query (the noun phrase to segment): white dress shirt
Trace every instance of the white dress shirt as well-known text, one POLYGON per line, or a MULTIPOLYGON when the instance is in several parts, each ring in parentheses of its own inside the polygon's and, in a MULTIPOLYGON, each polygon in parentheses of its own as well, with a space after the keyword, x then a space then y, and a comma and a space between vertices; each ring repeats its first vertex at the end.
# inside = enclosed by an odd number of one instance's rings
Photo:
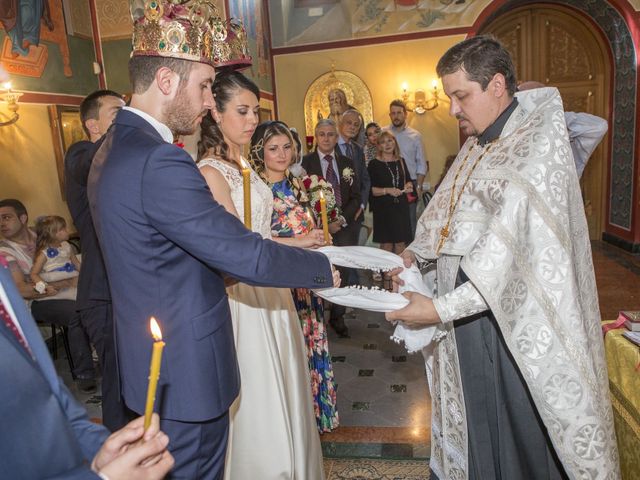
POLYGON ((332 158, 332 163, 336 177, 338 180, 338 184, 340 184, 340 173, 338 169, 337 161, 335 155, 335 150, 328 154, 325 154, 318 150, 317 151, 320 158, 320 162, 323 176, 326 180, 326 173, 328 166, 328 162, 325 158, 326 155, 330 155, 332 158))
POLYGON ((160 122, 156 119, 150 115, 143 111, 129 106, 126 106, 122 108, 141 117, 149 123, 161 136, 167 143, 173 143, 174 139, 173 134, 169 128, 164 124, 160 122))
POLYGON ((608 125, 607 121, 599 117, 586 113, 565 112, 565 118, 571 147, 578 176, 580 178, 592 153, 601 141, 608 129, 608 125))

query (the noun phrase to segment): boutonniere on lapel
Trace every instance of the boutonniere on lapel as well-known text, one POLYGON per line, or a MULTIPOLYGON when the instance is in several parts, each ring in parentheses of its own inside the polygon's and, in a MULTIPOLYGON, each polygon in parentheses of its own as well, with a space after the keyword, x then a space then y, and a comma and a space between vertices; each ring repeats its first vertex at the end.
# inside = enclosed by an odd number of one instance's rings
POLYGON ((352 168, 348 167, 342 170, 342 179, 346 182, 351 186, 353 184, 354 178, 354 172, 352 168))

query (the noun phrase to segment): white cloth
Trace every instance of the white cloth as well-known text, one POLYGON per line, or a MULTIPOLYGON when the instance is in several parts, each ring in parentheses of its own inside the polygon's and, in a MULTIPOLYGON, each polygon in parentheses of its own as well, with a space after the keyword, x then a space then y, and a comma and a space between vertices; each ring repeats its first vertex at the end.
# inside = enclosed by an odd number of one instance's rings
MULTIPOLYGON (((569 477, 594 480, 619 478, 619 464, 600 326, 600 315, 587 226, 574 162, 572 158, 560 96, 556 88, 542 88, 517 93, 519 103, 496 141, 480 147, 475 138, 469 138, 419 221, 415 240, 408 248, 420 258, 427 260, 437 259, 437 298, 451 308, 450 319, 471 307, 482 308, 481 302, 463 303, 460 292, 465 288, 470 298, 479 292, 493 314, 509 351, 517 364, 560 460, 569 477), (477 166, 470 177, 451 222, 448 239, 438 252, 441 230, 447 221, 452 188, 460 189, 461 181, 457 177, 464 179, 477 160, 477 166), (474 288, 464 284, 454 289, 459 268, 463 270, 474 288)), ((434 359, 432 399, 432 444, 431 467, 439 478, 467 478, 467 427, 464 395, 474 394, 462 390, 455 333, 452 322, 442 324, 446 334, 437 344, 434 359)))
MULTIPOLYGON (((313 407, 306 351, 301 327, 290 289, 255 287, 240 283, 227 289, 241 377, 241 388, 239 396, 230 408, 230 426, 224 478, 232 480, 260 478, 296 480, 300 479, 319 480, 324 478, 321 449, 313 407)), ((273 197, 270 188, 252 171, 251 187, 252 228, 266 238, 271 238, 271 219, 273 207, 273 197)), ((243 177, 237 169, 225 162, 214 159, 203 159, 198 166, 209 165, 219 170, 229 184, 234 205, 239 215, 243 218, 243 177)))
POLYGON ((601 141, 608 129, 608 125, 607 121, 599 117, 586 113, 565 112, 565 120, 567 127, 571 148, 578 176, 580 178, 592 153, 601 141))
MULTIPOLYGON (((399 288, 399 293, 394 293, 384 290, 353 287, 322 289, 314 291, 317 295, 331 302, 350 307, 379 312, 391 312, 405 307, 409 302, 401 293, 406 292, 416 292, 428 297, 433 297, 433 284, 424 283, 421 273, 415 265, 400 272, 399 277, 404 281, 404 285, 399 288)), ((360 246, 347 246, 343 247, 329 246, 317 249, 328 257, 332 264, 346 267, 379 271, 387 271, 404 266, 402 258, 396 254, 376 248, 360 246)), ((439 325, 420 328, 409 328, 398 322, 391 338, 398 343, 403 342, 410 353, 421 351, 431 343, 439 330, 439 325)), ((429 370, 431 362, 431 353, 427 352, 425 356, 425 362, 429 370)))

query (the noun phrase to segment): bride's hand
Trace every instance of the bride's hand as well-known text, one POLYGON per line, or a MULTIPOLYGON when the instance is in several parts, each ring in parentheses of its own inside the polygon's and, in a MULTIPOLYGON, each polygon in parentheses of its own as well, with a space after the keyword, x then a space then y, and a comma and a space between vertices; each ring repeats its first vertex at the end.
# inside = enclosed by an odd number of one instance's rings
POLYGON ((335 288, 339 288, 341 282, 340 273, 333 265, 331 266, 332 270, 333 282, 333 287, 335 288))
MULTIPOLYGON (((324 239, 324 235, 323 230, 319 229, 314 229, 307 233, 296 237, 297 242, 295 245, 302 248, 317 248, 325 245, 324 239)), ((331 245, 331 237, 328 244, 331 245)))
POLYGON ((434 306, 432 299, 415 292, 406 292, 402 294, 408 299, 410 303, 402 309, 395 311, 386 313, 385 317, 389 322, 402 321, 405 326, 412 327, 421 327, 427 325, 435 324, 441 322, 439 315, 434 306))

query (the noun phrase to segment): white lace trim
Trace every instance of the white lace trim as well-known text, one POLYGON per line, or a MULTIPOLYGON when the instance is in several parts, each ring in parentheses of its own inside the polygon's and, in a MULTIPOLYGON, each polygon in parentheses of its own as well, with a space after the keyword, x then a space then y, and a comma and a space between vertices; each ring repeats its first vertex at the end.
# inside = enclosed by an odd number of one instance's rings
MULTIPOLYGON (((251 218, 252 230, 258 233, 264 238, 271 238, 271 223, 273 208, 273 195, 270 188, 266 184, 256 173, 252 171, 250 176, 251 190, 251 218)), ((231 198, 240 219, 244 219, 244 203, 243 178, 241 173, 237 168, 222 160, 210 157, 206 157, 198 162, 198 167, 209 166, 214 168, 220 172, 230 187, 231 198)))

